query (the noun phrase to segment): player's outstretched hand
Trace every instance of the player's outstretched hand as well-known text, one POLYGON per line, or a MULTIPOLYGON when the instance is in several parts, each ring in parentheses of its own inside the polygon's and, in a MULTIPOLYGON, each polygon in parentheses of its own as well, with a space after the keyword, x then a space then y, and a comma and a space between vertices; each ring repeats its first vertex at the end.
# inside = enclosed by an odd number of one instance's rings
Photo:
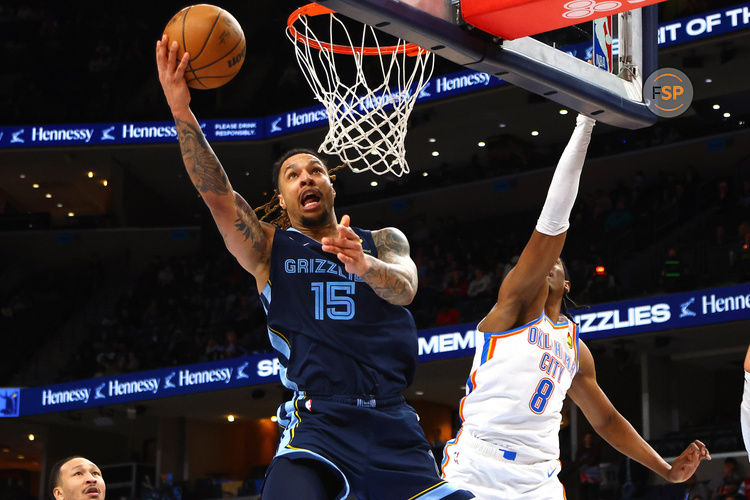
POLYGON ((189 106, 190 100, 190 92, 184 77, 185 70, 189 61, 189 53, 185 52, 178 65, 177 58, 178 43, 175 40, 170 42, 165 33, 160 40, 156 42, 156 59, 159 79, 169 106, 173 113, 186 110, 189 106))
POLYGON ((671 469, 668 473, 667 478, 670 482, 676 483, 686 481, 696 470, 702 459, 711 460, 711 457, 706 447, 701 441, 695 440, 673 461, 671 469))
POLYGON ((363 250, 360 237, 350 228, 350 216, 344 215, 337 226, 338 232, 338 236, 334 238, 326 237, 322 239, 322 249, 327 252, 334 253, 345 266, 347 272, 361 276, 370 269, 370 264, 363 250))

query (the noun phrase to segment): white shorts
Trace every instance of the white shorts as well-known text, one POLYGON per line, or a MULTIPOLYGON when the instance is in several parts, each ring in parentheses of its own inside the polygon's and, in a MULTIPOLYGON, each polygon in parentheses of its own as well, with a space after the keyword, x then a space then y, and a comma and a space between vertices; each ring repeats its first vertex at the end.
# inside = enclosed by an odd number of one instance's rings
POLYGON ((564 488, 556 477, 562 468, 558 459, 532 463, 523 463, 522 457, 516 456, 514 460, 506 459, 507 453, 495 446, 479 439, 462 429, 458 434, 454 442, 449 442, 445 448, 442 472, 444 479, 457 487, 469 490, 475 495, 477 500, 565 500, 564 488))

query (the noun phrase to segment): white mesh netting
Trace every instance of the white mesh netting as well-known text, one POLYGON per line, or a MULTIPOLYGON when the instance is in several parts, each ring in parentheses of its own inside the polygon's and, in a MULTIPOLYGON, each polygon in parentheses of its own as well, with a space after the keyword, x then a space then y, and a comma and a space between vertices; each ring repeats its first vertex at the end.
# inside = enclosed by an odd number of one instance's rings
POLYGON ((408 118, 420 92, 431 76, 434 65, 434 54, 399 40, 392 46, 382 47, 378 41, 378 31, 373 27, 363 24, 356 44, 350 33, 356 28, 350 28, 332 12, 317 18, 318 31, 324 31, 328 41, 322 41, 313 31, 310 25, 311 16, 301 15, 293 29, 287 29, 287 35, 294 44, 297 61, 316 98, 325 107, 329 124, 328 133, 319 148, 320 152, 337 156, 355 172, 371 171, 379 175, 391 173, 399 177, 409 172, 405 148, 408 118), (327 29, 321 30, 321 18, 327 16, 327 29), (342 42, 334 46, 334 40, 342 42))

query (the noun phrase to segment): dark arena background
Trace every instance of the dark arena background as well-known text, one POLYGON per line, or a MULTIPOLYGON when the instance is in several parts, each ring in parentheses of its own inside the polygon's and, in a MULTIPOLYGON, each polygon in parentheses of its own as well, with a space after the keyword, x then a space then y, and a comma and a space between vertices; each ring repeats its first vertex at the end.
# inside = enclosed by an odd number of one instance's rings
MULTIPOLYGON (((54 2, 5 0, 0 9, 0 500, 46 500, 49 469, 57 459, 79 453, 102 467, 109 500, 256 499, 279 438, 275 409, 289 397, 279 379, 254 281, 228 253, 210 215, 186 174, 156 71, 153 48, 166 23, 184 2, 54 2)), ((726 464, 735 460, 739 477, 750 477, 739 424, 744 358, 750 335, 750 2, 670 0, 659 5, 659 67, 681 68, 691 79, 696 94, 689 112, 636 131, 596 125, 563 256, 570 270, 573 299, 583 307, 575 312, 584 339, 596 358, 599 383, 614 404, 663 457, 675 457, 695 438, 707 444, 714 460, 701 465, 695 478, 711 494, 721 486, 726 464)), ((350 214, 353 225, 368 228, 396 226, 407 235, 419 274, 419 291, 410 308, 419 329, 419 365, 415 382, 404 395, 417 412, 437 459, 460 425, 458 410, 472 359, 476 324, 493 304, 506 266, 512 266, 537 219, 554 167, 574 124, 575 112, 494 78, 467 78, 465 68, 438 59, 432 79, 441 92, 414 107, 406 143, 411 173, 400 178, 342 171, 336 176, 337 215, 350 214)), ((283 30, 297 2, 222 1, 243 27, 247 41, 246 59, 240 73, 221 89, 192 92, 192 106, 233 185, 253 207, 262 205, 272 193, 271 166, 280 153, 293 147, 317 148, 327 128, 283 30)), ((687 484, 670 485, 595 438, 601 475, 599 498, 686 499, 687 484)), ((591 427, 573 404, 566 406, 560 438, 563 482, 569 499, 579 498, 578 454, 591 427)))

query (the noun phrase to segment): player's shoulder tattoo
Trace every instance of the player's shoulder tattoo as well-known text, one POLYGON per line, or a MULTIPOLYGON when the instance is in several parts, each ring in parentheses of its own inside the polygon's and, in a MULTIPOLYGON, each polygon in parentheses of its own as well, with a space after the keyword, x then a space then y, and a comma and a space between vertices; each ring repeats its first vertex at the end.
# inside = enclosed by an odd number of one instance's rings
POLYGON ((410 252, 409 242, 404 234, 398 229, 392 227, 388 227, 372 232, 373 240, 377 248, 380 255, 387 254, 393 254, 401 256, 408 256, 410 252))

